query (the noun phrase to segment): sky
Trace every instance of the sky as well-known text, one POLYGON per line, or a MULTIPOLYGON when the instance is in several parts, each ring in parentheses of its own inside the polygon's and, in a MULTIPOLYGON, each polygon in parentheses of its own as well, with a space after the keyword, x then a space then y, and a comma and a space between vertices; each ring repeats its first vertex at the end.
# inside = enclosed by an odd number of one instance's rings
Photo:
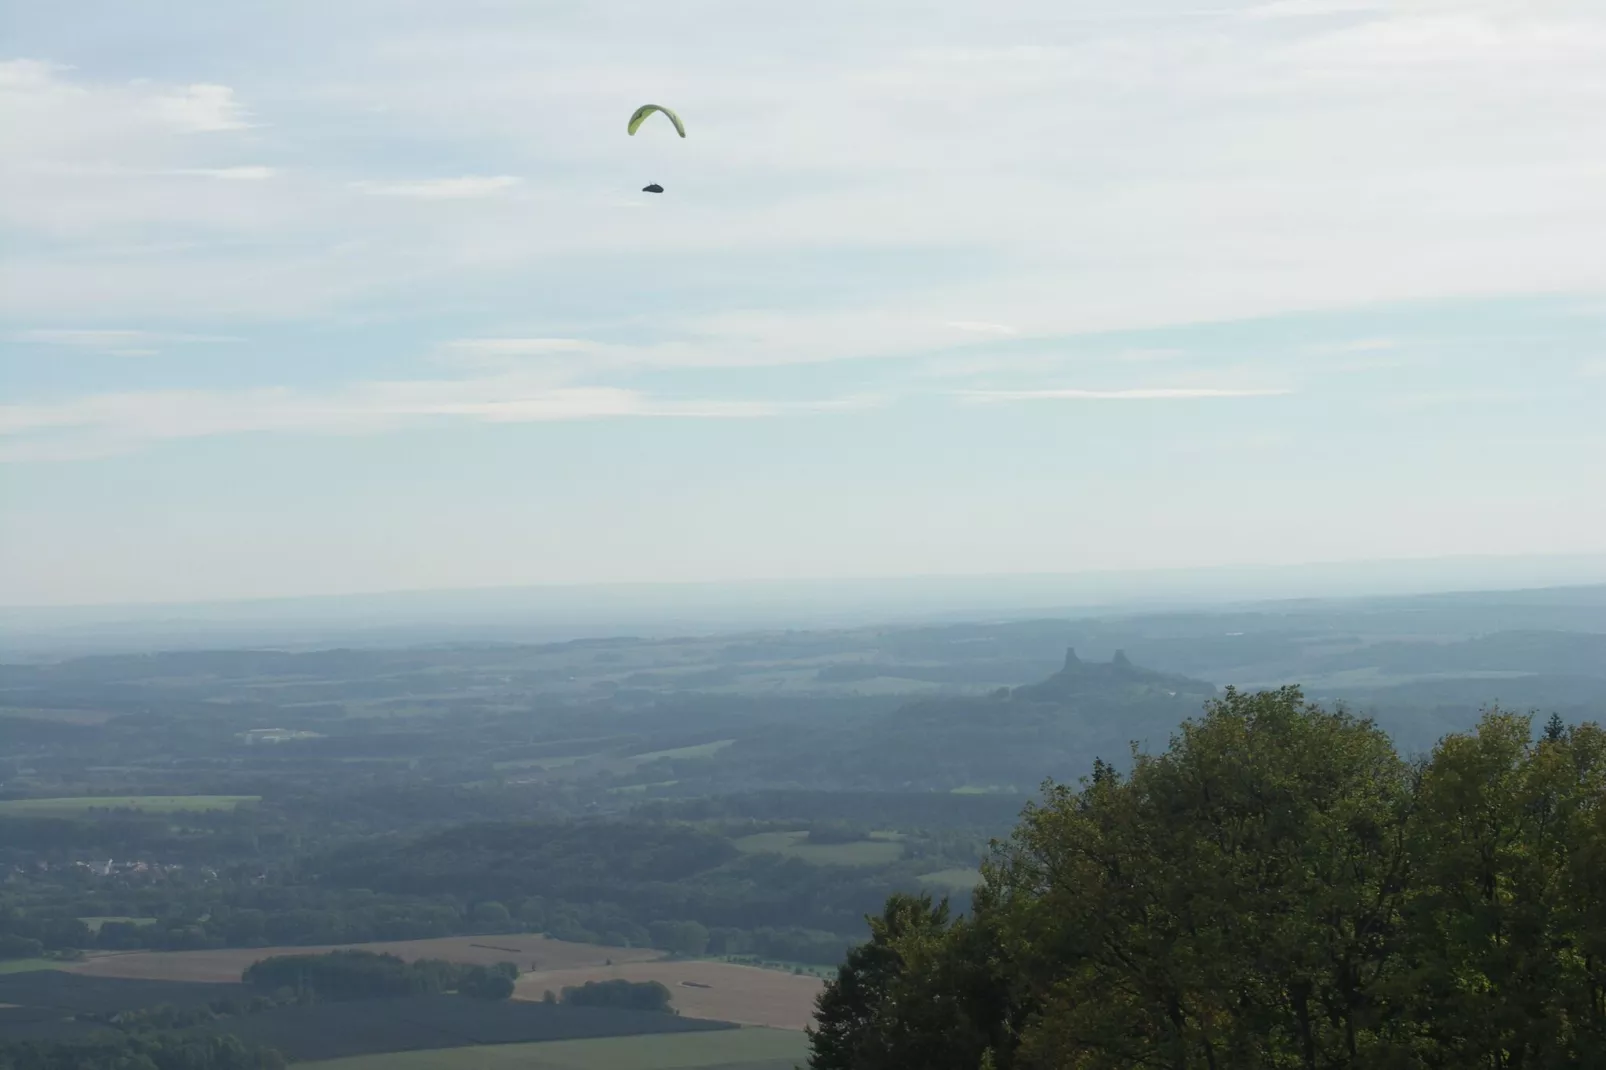
POLYGON ((1071 572, 1473 555, 1598 554, 1606 550, 1606 11, 1598 0, 938 0, 789 4, 734 1, 0 1, 0 605, 73 605, 531 584, 1071 572), (684 141, 658 116, 629 138, 625 120, 643 102, 672 105, 687 123, 684 141))

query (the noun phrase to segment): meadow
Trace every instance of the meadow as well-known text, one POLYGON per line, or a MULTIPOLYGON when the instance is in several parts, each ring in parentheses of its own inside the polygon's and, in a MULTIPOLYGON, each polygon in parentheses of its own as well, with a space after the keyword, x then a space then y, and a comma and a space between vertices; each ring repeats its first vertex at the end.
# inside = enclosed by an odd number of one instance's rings
POLYGON ((746 1028, 713 1032, 501 1045, 369 1056, 306 1064, 306 1070, 703 1070, 791 1070, 805 1060, 808 1046, 802 1032, 746 1028))
POLYGON ((34 958, 22 959, 0 960, 0 976, 46 970, 54 970, 70 964, 57 959, 34 958))
POLYGON ((735 739, 724 739, 697 745, 687 746, 632 755, 630 760, 643 764, 659 760, 684 760, 711 757, 735 743, 735 739))
POLYGON ((387 1060, 403 1052, 467 1048, 490 1050, 494 1046, 650 1035, 734 1031, 734 1025, 650 1011, 556 1005, 516 1000, 493 1002, 452 995, 428 996, 334 1002, 283 1008, 220 1020, 204 1028, 209 1032, 233 1035, 246 1042, 276 1048, 294 1063, 375 1055, 387 1060))
POLYGON ((903 856, 903 847, 896 839, 885 836, 844 843, 810 843, 807 830, 758 833, 733 840, 734 846, 743 853, 773 853, 819 865, 854 866, 881 866, 898 861, 903 856))
POLYGON ((981 880, 980 870, 970 868, 952 868, 920 875, 919 880, 925 885, 946 892, 965 892, 975 887, 981 880))
POLYGON ((139 926, 155 925, 158 919, 151 917, 108 916, 97 916, 93 917, 81 917, 77 920, 82 922, 94 933, 99 933, 102 927, 108 923, 130 924, 139 926))

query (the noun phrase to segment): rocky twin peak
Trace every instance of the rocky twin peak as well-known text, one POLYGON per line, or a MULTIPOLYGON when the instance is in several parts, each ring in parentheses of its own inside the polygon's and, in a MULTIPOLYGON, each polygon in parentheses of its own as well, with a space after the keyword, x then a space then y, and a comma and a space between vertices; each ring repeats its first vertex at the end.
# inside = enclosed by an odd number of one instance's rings
MULTIPOLYGON (((1074 647, 1068 647, 1062 672, 1070 673, 1085 665, 1077 655, 1074 647)), ((1124 650, 1116 650, 1109 664, 1115 666, 1125 668, 1131 668, 1132 664, 1124 650)))
POLYGON ((1124 651, 1117 650, 1109 662, 1099 663, 1082 661, 1073 648, 1068 648, 1062 670, 1040 683, 1014 689, 1013 697, 1035 701, 1057 701, 1070 697, 1108 691, 1152 690, 1170 695, 1208 695, 1214 693, 1215 687, 1206 681, 1156 671, 1134 665, 1124 651))

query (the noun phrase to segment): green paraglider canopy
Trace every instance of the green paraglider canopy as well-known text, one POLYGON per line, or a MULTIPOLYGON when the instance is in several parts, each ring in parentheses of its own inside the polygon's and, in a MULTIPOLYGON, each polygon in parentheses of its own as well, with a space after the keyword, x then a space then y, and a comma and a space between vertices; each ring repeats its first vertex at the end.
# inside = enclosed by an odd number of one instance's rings
POLYGON ((628 133, 633 136, 641 125, 650 114, 656 111, 661 112, 671 121, 681 138, 686 138, 684 125, 676 113, 668 107, 654 104, 647 104, 636 109, 631 116, 628 125, 628 133))

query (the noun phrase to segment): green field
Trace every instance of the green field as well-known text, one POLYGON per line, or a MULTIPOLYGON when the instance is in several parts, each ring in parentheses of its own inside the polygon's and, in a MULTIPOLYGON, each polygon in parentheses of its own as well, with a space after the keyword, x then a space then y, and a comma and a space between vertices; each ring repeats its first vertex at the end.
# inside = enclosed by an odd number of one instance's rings
POLYGON ((192 812, 233 809, 241 804, 260 801, 260 796, 229 796, 196 795, 192 796, 107 796, 0 800, 0 815, 45 816, 77 816, 94 809, 132 809, 158 813, 192 812))
POLYGON ((880 838, 839 844, 815 844, 807 842, 808 833, 804 831, 757 833, 733 840, 737 849, 745 853, 775 853, 822 865, 863 866, 892 864, 902 857, 903 847, 899 842, 880 838))
POLYGON ((611 794, 621 794, 644 793, 650 789, 668 787, 678 784, 680 780, 669 780, 649 783, 626 785, 608 789, 611 794))
POLYGON ((967 891, 976 886, 982 879, 979 870, 963 868, 955 868, 920 875, 919 880, 928 885, 948 891, 967 891))
POLYGON ((745 1028, 710 1032, 484 1046, 374 1055, 298 1065, 321 1070, 693 1070, 717 1067, 721 1070, 789 1070, 806 1059, 807 1043, 804 1033, 781 1030, 745 1028))
POLYGON ((629 760, 639 763, 645 763, 663 759, 679 760, 710 757, 736 742, 732 739, 724 739, 703 744, 632 755, 629 760))
POLYGON ((157 919, 150 917, 82 917, 77 920, 82 922, 93 932, 98 933, 103 925, 109 922, 126 923, 142 926, 155 924, 157 919))
POLYGON ((0 960, 0 974, 12 974, 51 969, 60 969, 64 964, 61 960, 34 958, 30 959, 0 960))
POLYGON ((91 725, 103 724, 112 718, 113 713, 94 710, 6 706, 0 706, 0 718, 15 718, 45 721, 64 724, 91 725))
POLYGON ((514 769, 530 769, 551 770, 569 767, 599 757, 597 754, 585 754, 521 759, 495 762, 492 767, 498 771, 514 769))

